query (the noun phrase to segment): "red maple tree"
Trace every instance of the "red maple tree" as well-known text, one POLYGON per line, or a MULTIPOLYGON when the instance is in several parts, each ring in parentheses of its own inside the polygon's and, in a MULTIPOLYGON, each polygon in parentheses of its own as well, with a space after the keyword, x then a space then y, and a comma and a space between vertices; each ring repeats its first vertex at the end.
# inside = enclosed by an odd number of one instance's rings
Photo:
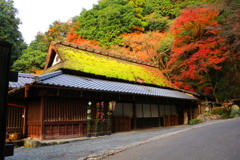
POLYGON ((219 13, 218 11, 210 7, 206 8, 196 8, 192 9, 188 8, 182 11, 182 15, 178 17, 172 28, 170 30, 174 36, 174 42, 172 46, 172 52, 170 60, 168 63, 169 66, 172 66, 174 74, 172 77, 174 81, 178 81, 182 87, 187 86, 191 86, 190 90, 195 89, 199 89, 199 86, 204 83, 204 87, 201 88, 204 92, 204 88, 208 87, 208 93, 209 91, 209 87, 213 89, 209 75, 210 70, 218 70, 222 68, 221 64, 227 57, 224 46, 221 47, 222 39, 219 35, 222 30, 218 29, 219 23, 215 19, 219 13), (195 86, 187 83, 187 80, 192 80, 196 82, 195 86))

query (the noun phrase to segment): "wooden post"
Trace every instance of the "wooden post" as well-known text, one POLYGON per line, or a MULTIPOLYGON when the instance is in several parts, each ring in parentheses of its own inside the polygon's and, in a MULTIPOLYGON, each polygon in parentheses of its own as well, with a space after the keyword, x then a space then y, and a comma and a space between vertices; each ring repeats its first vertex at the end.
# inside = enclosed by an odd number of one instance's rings
POLYGON ((40 140, 43 140, 45 136, 44 135, 44 97, 41 97, 40 112, 40 140))
POLYGON ((133 126, 134 124, 133 129, 135 130, 137 128, 136 125, 137 120, 136 115, 136 106, 134 102, 133 105, 133 122, 134 122, 133 126))
POLYGON ((150 109, 151 122, 151 127, 153 127, 152 112, 152 108, 151 107, 152 107, 150 103, 150 109))
POLYGON ((160 110, 160 106, 158 102, 158 120, 159 118, 158 123, 158 127, 162 126, 161 125, 160 110))
POLYGON ((143 102, 142 104, 142 126, 144 129, 144 123, 145 125, 144 120, 144 115, 143 102))
POLYGON ((5 153, 5 148, 6 130, 6 120, 7 110, 8 94, 9 76, 10 65, 10 61, 12 45, 8 43, 2 42, 0 42, 0 75, 1 79, 0 88, 0 158, 1 160, 4 159, 5 153))

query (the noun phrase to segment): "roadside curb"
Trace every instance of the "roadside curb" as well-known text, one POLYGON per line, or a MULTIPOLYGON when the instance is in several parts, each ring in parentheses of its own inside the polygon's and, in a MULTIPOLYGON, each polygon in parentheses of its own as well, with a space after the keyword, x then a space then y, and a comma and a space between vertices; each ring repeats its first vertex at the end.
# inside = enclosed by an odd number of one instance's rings
POLYGON ((135 142, 128 145, 123 146, 111 149, 103 150, 99 152, 91 154, 86 157, 81 157, 77 160, 100 160, 114 154, 121 152, 130 148, 145 144, 146 143, 158 140, 164 138, 184 132, 194 129, 203 127, 219 123, 225 122, 233 119, 228 119, 226 120, 218 120, 211 122, 208 121, 208 123, 202 123, 197 125, 189 126, 186 128, 181 129, 177 131, 173 132, 166 133, 161 135, 149 138, 146 140, 139 142, 135 142))

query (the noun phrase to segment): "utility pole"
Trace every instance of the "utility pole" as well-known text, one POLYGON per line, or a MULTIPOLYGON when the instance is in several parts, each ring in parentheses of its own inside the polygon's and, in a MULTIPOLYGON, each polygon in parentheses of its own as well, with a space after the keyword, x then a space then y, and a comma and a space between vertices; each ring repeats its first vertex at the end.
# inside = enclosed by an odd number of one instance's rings
POLYGON ((6 150, 5 149, 6 131, 6 122, 7 110, 8 92, 9 77, 10 65, 10 61, 12 46, 11 44, 3 42, 0 41, 0 160, 4 160, 6 150))

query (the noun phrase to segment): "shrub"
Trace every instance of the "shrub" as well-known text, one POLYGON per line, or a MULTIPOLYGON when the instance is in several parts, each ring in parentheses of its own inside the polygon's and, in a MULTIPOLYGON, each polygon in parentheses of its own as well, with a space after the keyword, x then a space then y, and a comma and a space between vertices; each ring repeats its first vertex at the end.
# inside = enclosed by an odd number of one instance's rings
POLYGON ((215 108, 213 108, 211 113, 214 114, 216 114, 220 115, 225 114, 229 115, 229 110, 227 108, 217 107, 215 108))
POLYGON ((240 116, 240 110, 236 111, 231 112, 231 115, 234 115, 239 114, 240 116))
POLYGON ((226 118, 230 118, 230 115, 226 113, 222 113, 224 114, 221 114, 221 118, 226 119, 226 118))
POLYGON ((233 118, 236 116, 239 116, 240 114, 240 110, 236 111, 231 112, 231 116, 230 114, 231 118, 233 118))
POLYGON ((189 121, 189 125, 193 125, 198 124, 204 122, 202 119, 193 119, 189 121))

